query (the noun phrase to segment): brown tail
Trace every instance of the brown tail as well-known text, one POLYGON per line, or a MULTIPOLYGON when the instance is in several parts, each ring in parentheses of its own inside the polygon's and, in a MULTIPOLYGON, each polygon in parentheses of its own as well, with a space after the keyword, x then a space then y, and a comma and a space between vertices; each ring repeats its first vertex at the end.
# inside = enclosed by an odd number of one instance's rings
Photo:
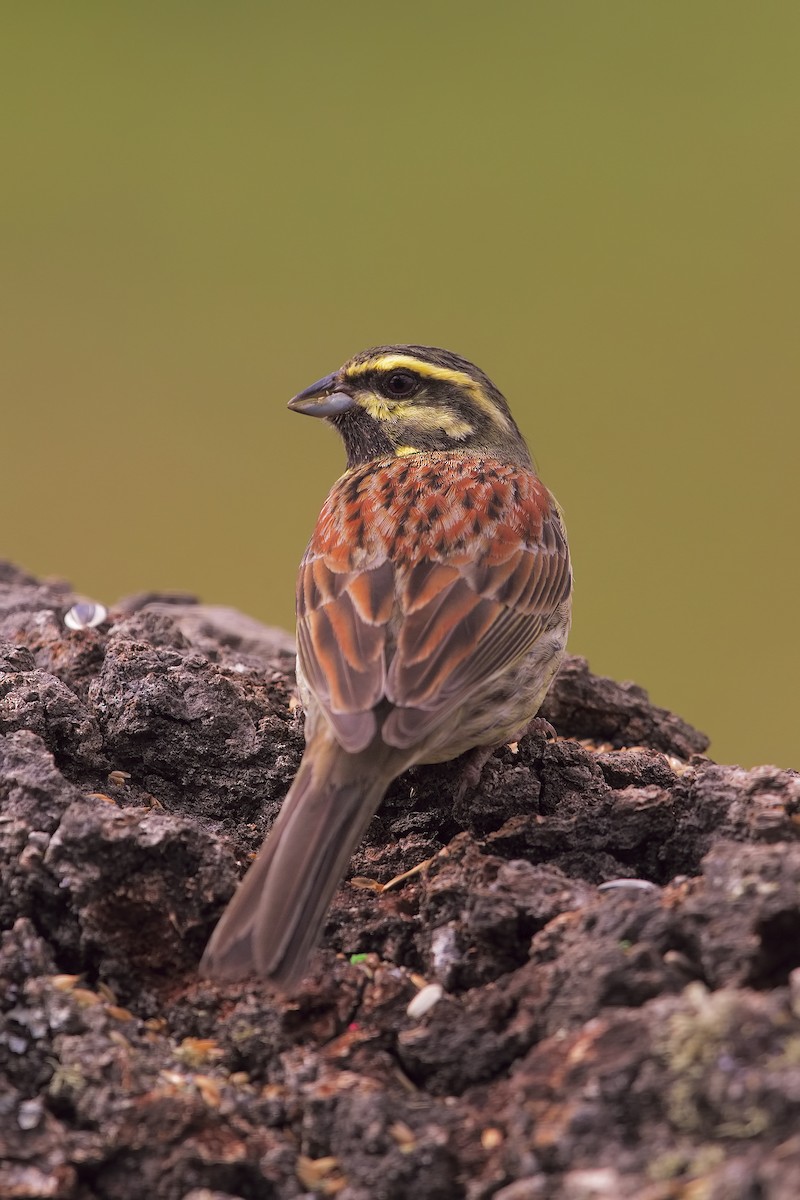
POLYGON ((222 980, 236 980, 253 974, 269 980, 289 991, 303 975, 309 954, 317 941, 332 897, 353 853, 397 770, 391 770, 368 752, 350 756, 327 737, 308 747, 298 772, 274 826, 215 929, 199 966, 202 975, 222 980))

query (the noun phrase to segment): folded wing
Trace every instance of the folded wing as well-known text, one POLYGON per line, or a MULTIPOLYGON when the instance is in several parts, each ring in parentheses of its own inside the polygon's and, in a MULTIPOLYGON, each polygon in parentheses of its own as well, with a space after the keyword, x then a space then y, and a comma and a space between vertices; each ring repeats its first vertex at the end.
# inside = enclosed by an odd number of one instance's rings
MULTIPOLYGON (((384 741, 401 749, 413 746, 439 725, 457 704, 528 652, 571 592, 571 573, 565 534, 555 503, 537 477, 517 468, 462 456, 421 481, 417 489, 395 489, 391 524, 382 519, 393 463, 376 475, 364 474, 357 510, 365 517, 357 544, 348 545, 348 521, 337 519, 337 494, 334 488, 303 563, 298 582, 298 655, 305 678, 344 748, 354 753, 366 747, 380 728, 384 741)), ((401 460, 402 479, 408 480, 408 460, 401 460)), ((347 499, 352 503, 353 481, 348 481, 347 499)))

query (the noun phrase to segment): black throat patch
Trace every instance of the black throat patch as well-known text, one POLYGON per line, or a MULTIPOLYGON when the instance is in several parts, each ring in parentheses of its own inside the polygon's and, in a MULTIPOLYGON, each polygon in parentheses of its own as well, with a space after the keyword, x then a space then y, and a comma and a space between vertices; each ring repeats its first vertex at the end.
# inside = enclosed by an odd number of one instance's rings
POLYGON ((394 447, 377 421, 361 408, 357 406, 341 414, 328 418, 342 438, 346 451, 348 468, 380 458, 385 458, 394 454, 394 447))

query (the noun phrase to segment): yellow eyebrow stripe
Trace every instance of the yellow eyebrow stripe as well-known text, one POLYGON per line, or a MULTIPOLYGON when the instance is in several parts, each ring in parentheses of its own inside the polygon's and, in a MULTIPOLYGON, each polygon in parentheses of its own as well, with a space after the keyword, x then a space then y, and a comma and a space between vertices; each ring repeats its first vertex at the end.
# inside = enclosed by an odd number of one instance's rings
POLYGON ((347 378, 355 377, 377 370, 386 372, 406 368, 423 377, 451 383, 469 393, 475 403, 497 422, 508 428, 509 424, 507 418, 486 395, 478 382, 465 372, 445 367, 416 358, 412 355, 392 354, 383 354, 355 364, 347 370, 347 378))

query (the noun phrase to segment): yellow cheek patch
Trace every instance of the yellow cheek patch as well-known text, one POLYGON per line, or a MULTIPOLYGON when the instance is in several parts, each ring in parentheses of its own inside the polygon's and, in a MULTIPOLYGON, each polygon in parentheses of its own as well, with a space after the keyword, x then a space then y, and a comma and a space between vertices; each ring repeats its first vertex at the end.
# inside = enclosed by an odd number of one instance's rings
POLYGON ((506 428, 510 428, 509 421, 505 415, 485 393, 479 383, 465 372, 433 364, 417 358, 412 355, 394 354, 384 354, 354 365, 348 368, 346 374, 347 378, 354 378, 373 371, 388 372, 400 369, 407 369, 422 377, 450 383, 469 394, 474 403, 496 422, 506 428))
POLYGON ((421 405, 412 401, 389 401, 375 393, 360 393, 357 397, 358 404, 374 419, 400 427, 400 431, 412 433, 416 430, 427 433, 441 433, 456 440, 462 440, 474 433, 473 426, 451 410, 444 407, 421 405))
POLYGON ((456 440, 462 440, 474 433, 473 426, 449 409, 441 407, 416 407, 412 409, 409 405, 409 411, 404 416, 407 420, 410 427, 409 433, 415 429, 428 433, 441 433, 456 440))
POLYGON ((419 452, 417 447, 406 445, 395 447, 395 455, 399 457, 405 457, 419 452))
POLYGON ((375 393, 359 393, 356 397, 357 403, 375 420, 386 420, 397 415, 397 409, 384 398, 375 393))

